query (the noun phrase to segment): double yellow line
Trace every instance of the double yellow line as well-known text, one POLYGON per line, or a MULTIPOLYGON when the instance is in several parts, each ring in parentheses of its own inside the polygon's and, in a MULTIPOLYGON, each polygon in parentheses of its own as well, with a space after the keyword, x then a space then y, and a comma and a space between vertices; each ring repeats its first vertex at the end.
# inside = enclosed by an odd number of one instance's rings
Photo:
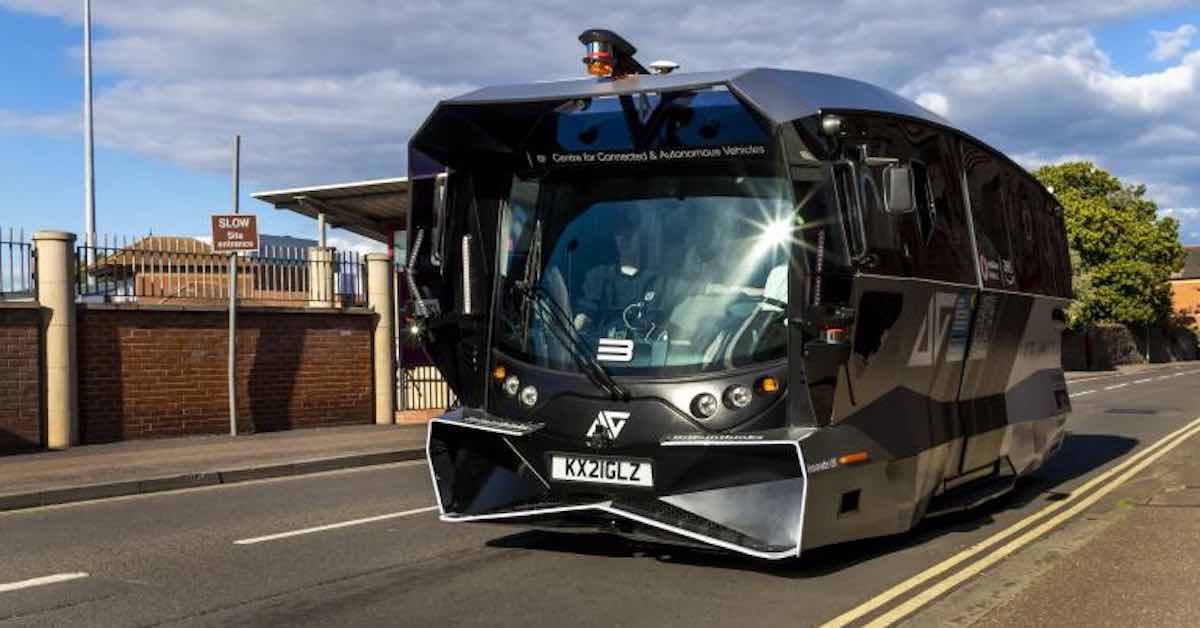
POLYGON ((1072 492, 1072 499, 1054 502, 1007 528, 940 563, 936 564, 825 623, 821 628, 838 628, 846 626, 898 599, 915 591, 918 587, 948 572, 1037 522, 1041 523, 953 573, 944 579, 904 600, 866 625, 870 628, 890 626, 918 610, 935 599, 1024 547, 1098 501, 1200 431, 1200 417, 1185 426, 1152 444, 1128 459, 1099 475, 1072 492))

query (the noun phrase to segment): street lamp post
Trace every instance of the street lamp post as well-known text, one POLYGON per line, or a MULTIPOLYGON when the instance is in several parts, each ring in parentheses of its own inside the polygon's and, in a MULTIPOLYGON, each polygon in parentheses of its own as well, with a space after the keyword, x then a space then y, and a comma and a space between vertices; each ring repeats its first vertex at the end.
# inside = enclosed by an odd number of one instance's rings
MULTIPOLYGON (((238 434, 237 421, 236 353, 237 259, 237 253, 232 251, 229 255, 229 265, 228 326, 229 330, 228 341, 228 361, 227 365, 229 409, 229 428, 231 437, 238 434)), ((233 144, 232 167, 232 207, 234 215, 239 213, 240 178, 240 135, 235 135, 233 144)))
POLYGON ((93 130, 92 95, 92 53, 91 30, 91 0, 83 0, 84 42, 84 83, 85 181, 85 248, 88 260, 90 264, 95 244, 95 210, 93 130))

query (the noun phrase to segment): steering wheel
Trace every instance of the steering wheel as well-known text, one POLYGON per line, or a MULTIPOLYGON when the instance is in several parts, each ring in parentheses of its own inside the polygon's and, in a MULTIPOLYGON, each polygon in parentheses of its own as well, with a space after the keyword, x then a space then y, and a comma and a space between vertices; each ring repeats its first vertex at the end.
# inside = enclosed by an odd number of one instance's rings
POLYGON ((623 322, 628 330, 638 337, 650 333, 657 324, 648 317, 648 307, 650 302, 643 299, 639 299, 632 302, 624 307, 621 314, 623 322))

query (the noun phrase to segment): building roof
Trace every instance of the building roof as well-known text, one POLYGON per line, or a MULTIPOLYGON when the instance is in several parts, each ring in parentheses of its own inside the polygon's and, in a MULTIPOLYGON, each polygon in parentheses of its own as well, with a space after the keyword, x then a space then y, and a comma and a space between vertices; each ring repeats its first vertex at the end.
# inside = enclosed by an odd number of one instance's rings
MULTIPOLYGON (((185 236, 148 236, 118 248, 100 250, 97 258, 89 267, 89 273, 97 275, 116 272, 167 272, 203 265, 214 264, 213 260, 224 260, 228 253, 215 253, 209 243, 197 238, 185 236)), ((246 266, 266 258, 276 262, 302 261, 306 259, 306 248, 317 245, 316 241, 288 236, 279 236, 259 234, 260 250, 239 257, 239 265, 246 266)))
POLYGON ((393 231, 405 228, 409 206, 407 178, 391 178, 261 192, 251 194, 254 198, 272 205, 277 209, 290 210, 315 219, 324 212, 328 226, 345 229, 362 236, 391 245, 393 231))
POLYGON ((208 255, 212 254, 212 247, 207 243, 192 237, 180 236, 148 236, 114 250, 101 251, 89 270, 93 272, 103 271, 110 268, 134 266, 148 266, 153 263, 168 263, 177 258, 182 258, 184 254, 208 255))
POLYGON ((1186 258, 1184 267, 1180 272, 1174 273, 1170 278, 1174 280, 1183 280, 1200 279, 1200 246, 1192 246, 1190 247, 1185 247, 1186 258))

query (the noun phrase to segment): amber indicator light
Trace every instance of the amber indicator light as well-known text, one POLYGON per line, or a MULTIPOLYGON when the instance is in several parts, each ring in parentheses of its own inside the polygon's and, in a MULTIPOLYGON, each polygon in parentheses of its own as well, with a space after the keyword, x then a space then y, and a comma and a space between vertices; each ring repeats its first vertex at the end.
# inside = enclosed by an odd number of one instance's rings
POLYGON ((497 365, 493 370, 492 375, 497 381, 501 381, 505 379, 507 373, 506 369, 504 365, 497 365))
POLYGON ((845 455, 838 457, 838 465, 851 465, 869 461, 869 454, 864 451, 854 453, 845 455))
POLYGON ((762 393, 772 394, 778 392, 779 388, 779 383, 777 379, 770 376, 762 377, 758 382, 758 388, 762 393))

